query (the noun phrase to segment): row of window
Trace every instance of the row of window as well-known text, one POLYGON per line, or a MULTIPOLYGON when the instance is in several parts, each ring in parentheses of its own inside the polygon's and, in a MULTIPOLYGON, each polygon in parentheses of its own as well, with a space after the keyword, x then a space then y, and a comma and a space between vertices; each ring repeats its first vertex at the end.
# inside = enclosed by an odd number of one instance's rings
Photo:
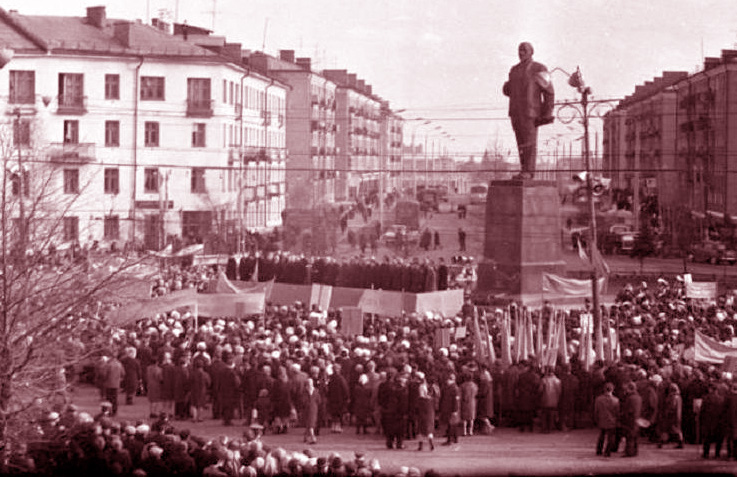
MULTIPOLYGON (((9 103, 14 104, 35 104, 35 70, 12 70, 9 74, 9 103)), ((73 106, 82 104, 84 100, 84 75, 80 73, 59 73, 58 86, 59 101, 60 106, 73 106)), ((210 107, 212 95, 210 78, 187 78, 187 96, 189 104, 202 107, 210 107)), ((140 81, 140 101, 164 101, 166 97, 166 78, 162 76, 141 76, 140 81)), ((261 111, 268 108, 266 92, 246 86, 243 96, 245 100, 243 107, 254 106, 261 111)), ((105 100, 120 100, 121 79, 119 74, 105 74, 104 94, 105 100)), ((239 104, 241 96, 239 84, 223 79, 223 103, 239 104)), ((283 98, 276 96, 272 96, 270 101, 277 111, 282 112, 285 106, 283 98)))
MULTIPOLYGON (((77 168, 65 168, 63 171, 63 179, 64 193, 69 194, 80 194, 80 170, 77 168)), ((164 179, 160 175, 158 168, 144 168, 144 193, 158 193, 164 179)), ((118 194, 120 190, 120 175, 119 168, 107 167, 104 170, 104 194, 118 194)), ((196 167, 191 169, 190 193, 206 193, 207 191, 205 178, 206 168, 196 167)), ((20 185, 18 177, 14 176, 12 182, 12 190, 14 195, 20 194, 20 185)), ((27 195, 28 185, 27 177, 24 186, 25 195, 27 195)))
MULTIPOLYGON (((158 147, 160 144, 160 123, 153 121, 146 121, 144 124, 144 147, 158 147)), ((114 120, 105 121, 105 147, 120 147, 120 121, 114 120)), ((79 144, 80 132, 79 120, 65 120, 63 124, 63 136, 65 144, 79 144)), ((191 147, 206 147, 206 133, 207 127, 206 123, 194 123, 191 135, 191 147)), ((30 141, 30 135, 29 124, 22 121, 20 131, 15 134, 16 139, 16 143, 28 145, 30 141)))

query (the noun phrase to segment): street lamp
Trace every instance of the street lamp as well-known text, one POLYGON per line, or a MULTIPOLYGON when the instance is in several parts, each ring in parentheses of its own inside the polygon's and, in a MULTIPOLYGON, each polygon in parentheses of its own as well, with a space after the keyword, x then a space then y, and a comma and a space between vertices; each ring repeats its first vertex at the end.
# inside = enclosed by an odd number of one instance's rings
MULTIPOLYGON (((603 359, 603 344, 602 321, 598 283, 600 260, 598 256, 596 214, 595 209, 593 188, 594 184, 591 172, 589 142, 589 119, 592 114, 599 115, 593 111, 602 104, 610 104, 612 101, 590 101, 591 88, 586 85, 578 66, 576 71, 571 74, 560 68, 555 68, 550 72, 560 71, 568 77, 568 84, 576 89, 580 95, 580 101, 561 103, 558 112, 558 116, 561 121, 568 124, 580 116, 584 131, 583 140, 583 150, 586 179, 585 183, 590 218, 590 251, 589 258, 591 262, 592 301, 595 337, 596 353, 599 359, 603 359), (573 114, 569 117, 561 116, 562 112, 570 109, 573 114)), ((585 362, 588 369, 588 355, 585 362)))

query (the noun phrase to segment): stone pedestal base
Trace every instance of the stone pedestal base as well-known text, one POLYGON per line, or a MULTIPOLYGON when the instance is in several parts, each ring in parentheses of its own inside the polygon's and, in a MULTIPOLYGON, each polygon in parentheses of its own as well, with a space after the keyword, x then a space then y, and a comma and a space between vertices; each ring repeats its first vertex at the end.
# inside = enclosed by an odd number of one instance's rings
POLYGON ((484 258, 479 265, 477 289, 483 293, 517 296, 526 295, 540 295, 542 291, 542 274, 547 272, 563 275, 565 271, 565 263, 562 257, 559 198, 556 183, 549 181, 521 180, 491 181, 487 198, 484 252, 484 258))

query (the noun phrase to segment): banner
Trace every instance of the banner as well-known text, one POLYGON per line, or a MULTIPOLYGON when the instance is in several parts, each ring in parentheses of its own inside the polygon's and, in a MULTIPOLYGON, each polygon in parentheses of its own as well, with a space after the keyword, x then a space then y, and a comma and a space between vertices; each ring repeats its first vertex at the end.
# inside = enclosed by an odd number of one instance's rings
POLYGON ((512 365, 511 339, 511 326, 509 312, 504 310, 502 313, 501 342, 501 360, 504 365, 512 365))
MULTIPOLYGON (((544 294, 546 293, 567 296, 575 296, 586 297, 590 296, 592 292, 591 285, 591 280, 584 280, 567 278, 548 273, 543 273, 542 280, 542 290, 544 294)), ((606 281, 605 277, 599 277, 598 282, 599 293, 603 293, 606 281)))
MULTIPOLYGON (((429 312, 442 314, 444 317, 453 316, 458 313, 463 305, 464 289, 454 289, 452 290, 447 290, 424 293, 414 294, 415 302, 413 307, 408 306, 407 300, 405 298, 404 306, 404 310, 408 312, 415 312, 422 314, 429 312)), ((404 294, 411 297, 412 294, 404 294)))
POLYGON ((686 297, 697 299, 714 300, 717 296, 717 282, 691 282, 689 283, 685 283, 685 289, 686 297))
POLYGON ((387 316, 400 316, 405 309, 404 304, 404 295, 411 295, 396 291, 389 291, 365 289, 359 301, 358 306, 365 313, 369 313, 387 316))
POLYGON ((119 326, 134 322, 141 319, 154 316, 160 313, 167 313, 176 309, 189 306, 194 306, 197 302, 197 292, 195 288, 188 288, 186 289, 173 292, 169 294, 154 298, 144 300, 119 308, 111 313, 109 319, 112 324, 119 326))
POLYGON ((364 289, 340 287, 333 287, 330 301, 329 308, 337 309, 349 306, 356 307, 359 303, 365 290, 364 289))
POLYGON ((221 271, 217 277, 209 282, 207 287, 208 293, 266 293, 267 296, 270 295, 270 291, 273 286, 274 282, 273 280, 262 282, 232 281, 221 271))
POLYGON ((321 311, 327 311, 330 305, 333 287, 329 285, 317 284, 312 284, 309 306, 311 311, 313 305, 317 305, 321 311))
POLYGON ((268 297, 269 302, 275 305, 283 305, 292 306, 297 300, 306 305, 309 304, 312 294, 312 285, 301 285, 282 283, 276 282, 272 288, 271 293, 268 297))
POLYGON ((698 362, 718 364, 722 364, 727 356, 737 357, 737 348, 725 345, 712 338, 711 338, 696 330, 695 335, 695 361, 698 362))
POLYGON ((450 328, 439 328, 435 330, 434 348, 436 349, 443 348, 447 349, 450 345, 450 328))
POLYGON ((363 334, 363 311, 357 307, 345 307, 341 309, 341 320, 340 329, 342 334, 346 336, 359 336, 363 334))
POLYGON ((264 313, 265 299, 265 293, 242 293, 238 294, 230 293, 197 294, 196 298, 199 315, 208 317, 231 316, 244 317, 249 315, 260 314, 264 313))

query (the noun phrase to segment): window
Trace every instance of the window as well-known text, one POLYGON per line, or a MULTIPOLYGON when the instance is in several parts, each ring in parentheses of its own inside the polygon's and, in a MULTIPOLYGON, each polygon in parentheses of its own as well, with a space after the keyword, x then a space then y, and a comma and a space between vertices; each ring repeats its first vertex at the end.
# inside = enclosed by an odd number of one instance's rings
POLYGON ((15 147, 26 146, 30 146, 31 138, 31 128, 30 121, 22 119, 20 119, 13 122, 13 143, 15 147))
POLYGON ((78 241, 79 229, 79 218, 75 216, 68 216, 63 219, 64 230, 63 231, 65 241, 78 241))
POLYGON ((22 71, 16 70, 10 72, 9 76, 10 80, 9 89, 9 103, 18 104, 31 104, 35 103, 35 71, 22 71))
MULTIPOLYGON (((10 174, 11 184, 11 192, 13 196, 20 196, 21 180, 20 182, 21 176, 18 172, 14 172, 10 174)), ((22 174, 23 178, 23 196, 28 198, 30 187, 30 176, 28 171, 24 170, 22 174)))
POLYGON ((165 100, 165 77, 141 77, 141 83, 140 100, 165 100))
POLYGON ((159 147, 159 122, 150 122, 146 121, 145 124, 145 130, 144 139, 146 147, 159 147))
POLYGON ((105 74, 105 99, 111 100, 115 100, 120 99, 120 75, 116 74, 105 74))
POLYGON ((192 138, 192 147, 206 147, 206 123, 196 123, 193 125, 192 138))
POLYGON ((205 176, 206 169, 199 167, 197 168, 193 168, 191 172, 191 193, 207 193, 206 189, 205 176))
POLYGON ((228 82, 226 79, 225 79, 223 79, 223 97, 222 99, 223 103, 227 103, 228 82))
POLYGON ((64 178, 64 194, 79 194, 79 169, 73 168, 68 168, 63 170, 64 178))
POLYGON ((104 219, 104 239, 109 240, 115 240, 119 239, 119 218, 116 214, 112 216, 106 216, 104 219))
POLYGON ((79 120, 64 120, 64 144, 79 144, 79 120))
POLYGON ((76 110, 82 107, 84 103, 83 74, 71 73, 59 73, 59 80, 58 90, 59 94, 59 108, 73 109, 76 110))
POLYGON ((149 193, 157 193, 159 190, 159 172, 157 168, 146 168, 144 171, 144 192, 149 193))
POLYGON ((187 106, 189 115, 205 115, 209 117, 212 115, 211 88, 211 82, 209 78, 187 78, 187 106))
POLYGON ((105 121, 105 147, 120 147, 120 121, 105 121))
POLYGON ((119 168, 104 168, 104 192, 107 194, 119 194, 119 168))

